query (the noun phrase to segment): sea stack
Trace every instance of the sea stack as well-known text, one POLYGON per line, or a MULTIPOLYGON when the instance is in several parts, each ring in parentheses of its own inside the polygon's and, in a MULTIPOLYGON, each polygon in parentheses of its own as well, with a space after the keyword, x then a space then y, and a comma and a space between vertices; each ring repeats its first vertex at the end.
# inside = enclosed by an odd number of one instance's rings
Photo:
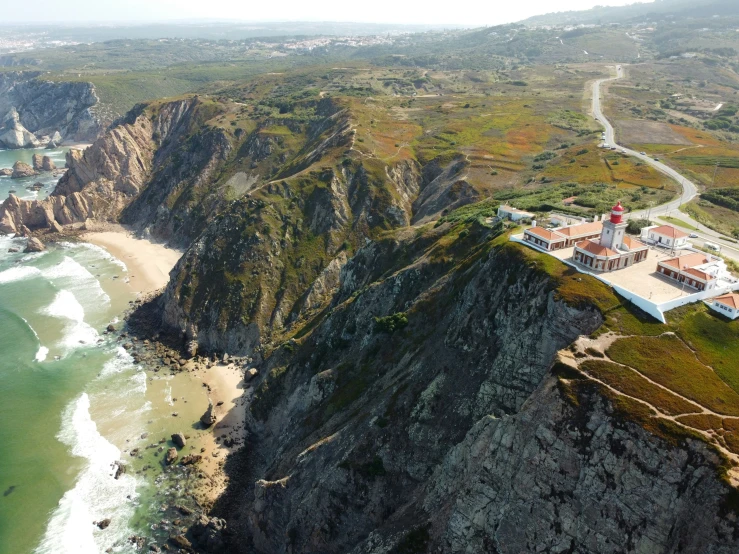
POLYGON ((206 427, 212 426, 216 421, 216 417, 214 413, 214 408, 213 404, 209 400, 209 405, 206 411, 200 419, 201 423, 206 427))
POLYGON ((13 167, 13 171, 11 177, 13 179, 23 178, 28 177, 34 176, 38 174, 31 166, 21 161, 17 161, 13 167))
POLYGON ((35 237, 29 237, 27 243, 26 247, 23 251, 27 253, 34 252, 40 252, 45 250, 45 246, 42 241, 35 237))

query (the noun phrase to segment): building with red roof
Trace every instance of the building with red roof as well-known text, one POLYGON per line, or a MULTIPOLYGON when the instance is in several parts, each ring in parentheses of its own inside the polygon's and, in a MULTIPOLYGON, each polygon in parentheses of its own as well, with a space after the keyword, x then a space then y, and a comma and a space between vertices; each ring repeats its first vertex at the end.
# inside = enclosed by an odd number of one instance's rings
POLYGON ((712 309, 731 319, 735 319, 739 318, 739 293, 728 293, 714 298, 709 305, 712 309))
POLYGON ((643 233, 643 237, 649 242, 659 246, 663 246, 667 248, 681 248, 687 246, 689 235, 686 233, 669 225, 662 225, 660 226, 646 228, 643 233))
POLYGON ((619 201, 611 210, 611 215, 608 221, 603 221, 600 236, 596 239, 584 240, 576 243, 573 253, 573 260, 582 265, 597 271, 610 271, 623 268, 642 261, 646 259, 648 254, 648 246, 635 238, 626 236, 625 231, 627 224, 623 219, 624 209, 619 201))
POLYGON ((692 252, 692 253, 658 261, 657 272, 665 277, 686 285, 700 291, 714 289, 720 277, 727 271, 725 262, 720 258, 700 252, 692 252))

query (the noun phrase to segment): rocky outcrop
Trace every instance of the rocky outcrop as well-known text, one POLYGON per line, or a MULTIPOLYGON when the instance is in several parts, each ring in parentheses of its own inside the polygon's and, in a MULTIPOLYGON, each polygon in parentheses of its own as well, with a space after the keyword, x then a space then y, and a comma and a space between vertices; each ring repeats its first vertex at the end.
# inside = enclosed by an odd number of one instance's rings
MULTIPOLYGON (((99 101, 92 83, 76 82, 46 81, 42 79, 39 72, 6 72, 0 75, 0 114, 13 113, 17 115, 17 129, 30 134, 26 138, 37 145, 44 143, 43 136, 46 142, 55 138, 57 143, 61 142, 61 137, 68 141, 89 142, 96 139, 102 127, 93 110, 99 101)), ((14 146, 7 143, 7 139, 0 133, 0 141, 5 142, 5 148, 19 148, 27 146, 14 146)), ((19 143, 10 135, 10 142, 19 143)))
POLYGON ((34 154, 32 157, 32 166, 35 171, 52 171, 57 168, 49 156, 43 156, 40 154, 34 154))
POLYGON ((41 170, 49 172, 57 169, 56 166, 53 161, 49 156, 43 156, 41 166, 41 170))
POLYGON ((716 471, 720 461, 703 443, 687 440, 673 444, 626 420, 596 388, 585 386, 568 395, 551 368, 557 352, 581 334, 592 333, 603 322, 600 312, 586 304, 561 299, 549 277, 515 245, 495 246, 498 231, 473 224, 454 254, 467 261, 460 270, 454 260, 433 259, 427 254, 449 239, 445 225, 419 236, 411 232, 368 244, 345 263, 328 313, 305 338, 289 350, 278 348, 259 365, 261 380, 248 414, 251 444, 234 459, 230 490, 215 514, 228 520, 231 531, 224 552, 501 552, 730 552, 739 545, 736 516, 725 511, 729 490, 716 471), (390 333, 376 321, 403 311, 408 325, 390 333))
POLYGON ((26 248, 25 246, 24 252, 40 252, 45 250, 45 246, 38 238, 34 237, 30 237, 27 241, 26 248))
MULTIPOLYGON (((142 229, 149 229, 160 239, 171 239, 181 226, 185 231, 177 234, 176 241, 187 242, 202 226, 207 212, 199 210, 197 222, 187 215, 195 206, 181 204, 171 207, 173 197, 179 197, 189 180, 208 185, 208 172, 203 170, 202 164, 217 166, 214 160, 222 160, 231 145, 219 131, 203 131, 207 136, 221 136, 210 148, 193 145, 193 160, 190 164, 182 160, 181 144, 192 128, 199 128, 201 103, 197 99, 192 98, 163 104, 150 112, 140 105, 85 151, 73 149, 67 153, 68 171, 63 175, 55 189, 47 199, 39 201, 23 201, 10 197, 0 207, 0 232, 14 232, 21 224, 32 228, 50 228, 53 221, 61 225, 85 221, 92 218, 102 221, 118 221, 126 208, 130 207, 124 219, 142 229), (162 167, 169 168, 187 181, 180 181, 168 171, 154 171, 162 167), (167 228, 150 229, 157 224, 167 228), (142 204, 130 205, 140 199, 142 204)), ((200 135, 195 133, 193 141, 200 135)))
POLYGON ((181 433, 176 433, 171 435, 171 438, 173 442, 177 448, 184 448, 186 444, 186 440, 185 436, 181 433))
POLYGON ((12 175, 11 173, 11 178, 15 179, 22 178, 31 177, 37 175, 38 173, 34 168, 27 164, 18 160, 14 165, 12 175))
POLYGON ((209 400, 209 405, 205 412, 200 419, 201 424, 207 428, 215 424, 217 420, 217 418, 214 412, 214 408, 213 404, 209 400))
POLYGON ((620 553, 625 552, 734 552, 739 545, 736 513, 726 513, 728 487, 717 478, 718 457, 701 442, 688 440, 677 446, 653 436, 638 425, 624 420, 592 385, 580 393, 578 406, 565 401, 553 377, 542 384, 518 414, 507 418, 481 418, 462 441, 451 450, 433 476, 424 503, 432 530, 432 541, 448 552, 481 551, 493 543, 502 554, 527 551, 620 553))
POLYGON ((176 461, 178 457, 178 453, 176 449, 177 448, 169 448, 165 456, 165 463, 166 465, 170 465, 172 464, 176 461))
POLYGON ((0 123, 0 148, 14 149, 38 147, 41 143, 33 133, 29 131, 21 124, 19 115, 15 108, 10 108, 5 114, 0 123))

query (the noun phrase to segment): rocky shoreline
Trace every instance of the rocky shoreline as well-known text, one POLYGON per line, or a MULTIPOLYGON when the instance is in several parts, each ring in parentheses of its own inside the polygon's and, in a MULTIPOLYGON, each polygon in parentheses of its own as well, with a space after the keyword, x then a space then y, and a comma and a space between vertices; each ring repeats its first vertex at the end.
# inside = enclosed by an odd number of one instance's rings
MULTIPOLYGON (((213 505, 226 488, 228 477, 224 469, 225 458, 230 453, 242 447, 246 439, 243 419, 244 405, 253 392, 249 382, 245 382, 241 401, 225 411, 226 402, 217 388, 205 379, 222 371, 234 372, 249 380, 256 375, 256 370, 247 370, 253 360, 247 357, 204 355, 188 350, 188 342, 176 334, 161 331, 156 314, 159 293, 155 292, 132 302, 121 326, 111 324, 103 331, 103 335, 116 336, 114 340, 130 354, 135 362, 143 367, 150 379, 165 376, 180 376, 188 374, 192 379, 200 379, 210 401, 208 409, 197 422, 183 421, 182 428, 212 429, 213 445, 196 448, 191 443, 189 434, 180 432, 153 440, 144 449, 136 448, 124 451, 124 455, 142 462, 151 452, 159 460, 158 464, 149 463, 136 470, 132 468, 133 462, 119 460, 114 463, 114 479, 131 470, 140 475, 158 471, 156 500, 162 518, 151 526, 151 534, 147 536, 133 535, 127 540, 138 549, 154 552, 169 551, 182 552, 217 551, 225 546, 226 521, 208 515, 213 505), (235 417, 230 412, 235 410, 243 415, 235 417)), ((110 520, 92 522, 101 529, 105 529, 110 520)), ((174 410, 171 417, 176 418, 180 415, 174 410)), ((142 433, 142 438, 148 439, 147 433, 142 433)))

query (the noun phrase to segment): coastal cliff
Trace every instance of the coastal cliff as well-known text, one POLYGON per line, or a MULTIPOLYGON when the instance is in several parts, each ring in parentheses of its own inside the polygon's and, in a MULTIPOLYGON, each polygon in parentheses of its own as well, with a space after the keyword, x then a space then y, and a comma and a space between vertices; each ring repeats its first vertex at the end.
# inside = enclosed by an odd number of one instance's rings
POLYGON ((118 221, 125 212, 124 221, 134 223, 141 231, 153 229, 158 239, 173 239, 176 244, 186 244, 200 229, 186 217, 192 206, 175 205, 174 200, 185 190, 189 191, 208 178, 208 167, 225 158, 230 150, 230 142, 223 134, 199 129, 213 113, 212 106, 192 98, 183 100, 163 103, 148 107, 138 106, 123 119, 117 122, 100 138, 84 151, 70 150, 67 156, 68 169, 47 199, 30 201, 20 200, 12 194, 0 207, 0 232, 17 232, 23 225, 32 230, 58 229, 63 225, 84 222, 91 217, 100 221, 118 221), (187 153, 183 160, 182 152, 186 147, 187 153), (178 226, 171 222, 177 217, 178 226))
POLYGON ((495 218, 495 206, 466 181, 469 161, 456 153, 433 158, 403 155, 400 141, 379 156, 376 149, 357 147, 358 106, 340 98, 302 97, 263 116, 264 101, 251 113, 238 101, 191 96, 137 106, 85 151, 71 151, 68 170, 48 200, 29 202, 11 196, 0 209, 0 231, 54 230, 62 225, 94 219, 127 223, 138 232, 185 248, 162 295, 146 304, 150 338, 162 337, 185 358, 235 358, 249 370, 245 409, 248 441, 226 464, 230 485, 209 518, 201 514, 186 538, 201 552, 623 552, 732 552, 739 548, 735 491, 725 482, 726 459, 706 441, 688 433, 664 433, 640 420, 596 381, 558 362, 558 352, 601 328, 614 310, 629 310, 605 285, 508 240, 509 225, 495 218))
POLYGON ((601 310, 619 303, 602 284, 576 274, 552 279, 540 257, 530 258, 519 246, 506 245, 500 225, 491 228, 477 223, 428 227, 421 234, 402 232, 363 247, 343 266, 330 305, 309 327, 285 342, 263 349, 255 365, 261 376, 247 411, 249 442, 228 463, 231 486, 214 513, 227 520, 229 532, 201 547, 206 551, 253 552, 619 552, 732 552, 739 546, 732 490, 720 477, 721 457, 699 440, 655 436, 633 420, 595 384, 561 372, 555 362, 558 350, 602 325, 601 310))
POLYGON ((41 72, 25 71, 0 73, 0 117, 4 118, 1 123, 5 128, 0 129, 0 146, 7 148, 20 148, 47 145, 49 141, 86 142, 93 141, 100 133, 102 125, 94 111, 99 101, 92 83, 78 82, 51 81, 43 79, 41 72))

